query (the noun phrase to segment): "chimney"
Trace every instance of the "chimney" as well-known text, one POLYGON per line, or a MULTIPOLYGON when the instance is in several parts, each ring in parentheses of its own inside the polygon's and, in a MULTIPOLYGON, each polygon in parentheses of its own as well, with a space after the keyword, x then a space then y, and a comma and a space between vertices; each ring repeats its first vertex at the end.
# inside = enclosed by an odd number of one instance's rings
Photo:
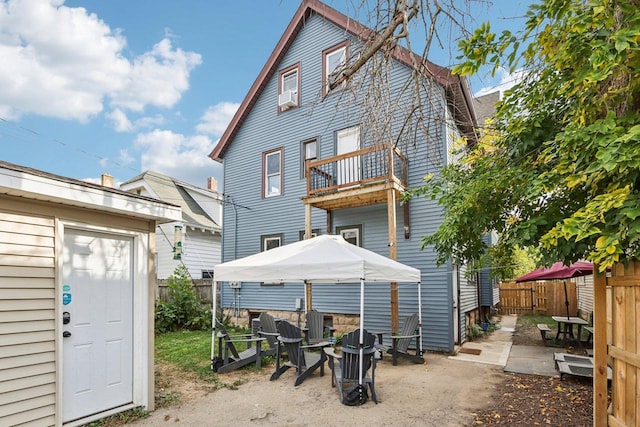
POLYGON ((218 188, 218 184, 217 180, 213 177, 209 177, 208 179, 207 177, 207 189, 211 190, 212 191, 216 191, 217 193, 218 188))
POLYGON ((111 174, 103 173, 101 176, 101 185, 107 187, 113 188, 114 181, 113 180, 113 176, 109 175, 111 174))

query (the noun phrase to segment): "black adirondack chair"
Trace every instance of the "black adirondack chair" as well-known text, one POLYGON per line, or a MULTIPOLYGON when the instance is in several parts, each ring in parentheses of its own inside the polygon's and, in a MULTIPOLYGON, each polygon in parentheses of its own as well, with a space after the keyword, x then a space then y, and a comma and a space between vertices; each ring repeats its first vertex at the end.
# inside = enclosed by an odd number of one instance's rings
POLYGON ((277 351, 276 356, 276 368, 270 379, 275 380, 279 378, 282 374, 290 368, 296 368, 296 375, 295 386, 299 385, 315 371, 319 368, 320 372, 320 376, 324 376, 324 365, 326 358, 324 350, 325 344, 309 345, 303 345, 302 331, 297 327, 286 321, 280 321, 277 326, 279 334, 277 351), (286 362, 283 357, 285 351, 289 359, 286 362))
POLYGON ((257 338, 251 334, 233 335, 229 335, 223 324, 216 320, 217 337, 218 339, 218 356, 212 363, 212 367, 214 371, 220 374, 227 373, 254 362, 259 369, 261 366, 261 357, 263 354, 261 350, 261 345, 265 338, 257 338), (239 352, 235 345, 240 343, 244 343, 248 347, 244 350, 239 352))
POLYGON ((276 355, 278 343, 277 337, 279 336, 275 320, 271 315, 265 312, 262 312, 259 317, 259 321, 260 327, 257 333, 259 337, 265 338, 268 345, 268 348, 262 350, 263 355, 274 356, 276 355))
MULTIPOLYGON (((348 401, 350 398, 350 391, 359 386, 365 387, 368 385, 371 395, 371 399, 377 404, 377 397, 375 389, 375 376, 376 360, 374 356, 376 350, 375 345, 376 336, 363 329, 363 340, 362 355, 363 359, 362 378, 362 384, 360 384, 360 348, 359 344, 360 330, 358 329, 343 336, 342 341, 341 354, 337 355, 332 347, 325 351, 329 357, 329 365, 332 371, 332 387, 337 387, 341 403, 353 405, 354 401, 348 401)), ((363 404, 365 399, 361 399, 357 404, 363 404)))
POLYGON ((416 363, 424 363, 424 360, 420 350, 419 317, 417 313, 416 313, 405 319, 402 330, 399 335, 391 335, 391 346, 384 345, 383 340, 383 333, 378 333, 378 337, 381 349, 385 352, 392 355, 392 364, 397 366, 397 358, 402 357, 410 360, 416 363), (409 345, 414 338, 416 341, 415 355, 409 352, 409 345))
POLYGON ((323 343, 328 342, 328 338, 333 336, 335 329, 324 325, 324 314, 315 310, 310 310, 306 315, 306 322, 305 339, 308 345, 323 343))

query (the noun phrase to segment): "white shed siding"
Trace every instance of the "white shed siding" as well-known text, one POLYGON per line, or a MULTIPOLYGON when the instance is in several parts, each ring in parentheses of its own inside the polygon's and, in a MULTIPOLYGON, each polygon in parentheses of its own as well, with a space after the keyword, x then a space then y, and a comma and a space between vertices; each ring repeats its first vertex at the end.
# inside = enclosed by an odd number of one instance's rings
POLYGON ((41 425, 54 424, 55 385, 55 339, 54 220, 0 211, 0 334, 2 338, 0 342, 0 425, 12 425, 34 422, 41 425))
MULTIPOLYGON (((594 285, 593 278, 593 274, 585 276, 576 278, 573 280, 576 282, 577 290, 578 309, 583 316, 589 316, 593 311, 593 291, 594 285)), ((587 318, 588 321, 592 319, 587 318)))

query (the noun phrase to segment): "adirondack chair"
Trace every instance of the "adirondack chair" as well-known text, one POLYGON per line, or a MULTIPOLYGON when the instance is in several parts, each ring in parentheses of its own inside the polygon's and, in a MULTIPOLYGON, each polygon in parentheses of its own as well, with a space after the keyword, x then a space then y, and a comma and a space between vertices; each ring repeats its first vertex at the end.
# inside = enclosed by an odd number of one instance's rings
POLYGON ((256 338, 251 334, 233 335, 229 335, 223 324, 216 320, 216 324, 218 343, 218 356, 216 361, 212 365, 214 371, 220 374, 227 373, 244 366, 255 362, 257 367, 261 368, 261 357, 263 354, 261 350, 261 345, 265 338, 256 338), (246 343, 247 349, 243 351, 237 351, 236 346, 234 346, 239 343, 246 343))
POLYGON ((276 357, 276 368, 270 379, 272 381, 278 379, 284 372, 290 368, 296 368, 296 375, 295 386, 299 385, 317 369, 320 368, 320 376, 324 376, 324 364, 326 357, 324 350, 325 344, 310 345, 304 346, 301 330, 287 321, 280 321, 277 326, 279 333, 276 357), (287 362, 283 360, 283 353, 286 351, 288 358, 287 362))
POLYGON ((312 310, 306 313, 306 322, 305 339, 308 345, 323 343, 329 342, 326 336, 332 337, 335 330, 334 328, 324 326, 324 314, 315 310, 312 310))
POLYGON ((274 356, 276 355, 278 343, 277 337, 279 336, 275 320, 271 315, 265 312, 262 312, 259 317, 260 327, 257 333, 259 337, 265 338, 269 348, 262 350, 263 355, 274 356))
MULTIPOLYGON (((337 355, 332 347, 325 350, 329 358, 329 365, 332 371, 332 387, 337 387, 341 403, 346 404, 347 390, 359 384, 360 367, 359 369, 360 351, 359 344, 360 330, 358 329, 343 336, 342 340, 341 355, 337 355)), ((368 385, 371 395, 371 399, 377 404, 377 397, 375 389, 375 375, 376 361, 374 354, 376 350, 375 345, 376 336, 363 329, 363 380, 362 384, 365 388, 368 385)))
POLYGON ((402 330, 399 335, 390 335, 392 346, 384 345, 383 340, 383 333, 378 333, 378 338, 380 345, 382 351, 392 355, 392 364, 396 366, 398 357, 406 358, 416 363, 425 363, 420 350, 420 335, 418 331, 419 323, 419 319, 418 314, 414 314, 405 319, 402 330), (409 346, 414 337, 416 340, 416 345, 415 354, 409 353, 409 346))

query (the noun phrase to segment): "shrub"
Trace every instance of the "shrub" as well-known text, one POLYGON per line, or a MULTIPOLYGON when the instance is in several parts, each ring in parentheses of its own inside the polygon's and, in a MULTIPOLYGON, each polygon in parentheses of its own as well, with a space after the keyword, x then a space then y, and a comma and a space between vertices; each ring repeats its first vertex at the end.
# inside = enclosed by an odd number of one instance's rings
POLYGON ((192 281, 185 266, 180 266, 175 269, 173 275, 167 280, 168 294, 168 301, 156 300, 155 323, 155 330, 160 333, 182 329, 191 330, 205 330, 211 328, 211 308, 203 304, 202 301, 192 285, 192 281))

